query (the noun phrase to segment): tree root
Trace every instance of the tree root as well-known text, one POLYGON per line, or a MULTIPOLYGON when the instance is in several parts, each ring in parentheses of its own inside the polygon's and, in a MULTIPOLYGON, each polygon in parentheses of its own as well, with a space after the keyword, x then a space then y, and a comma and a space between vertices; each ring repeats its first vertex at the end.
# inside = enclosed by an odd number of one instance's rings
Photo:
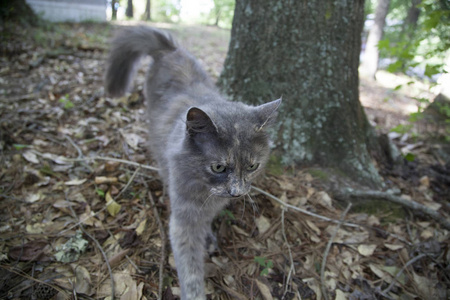
POLYGON ((384 200, 399 204, 406 208, 410 209, 413 213, 417 214, 421 213, 426 215, 434 220, 446 229, 450 231, 450 220, 438 212, 426 206, 410 200, 396 196, 390 193, 370 190, 366 191, 348 189, 342 190, 333 194, 336 199, 342 200, 346 200, 350 201, 356 198, 367 200, 373 199, 380 200, 384 200))

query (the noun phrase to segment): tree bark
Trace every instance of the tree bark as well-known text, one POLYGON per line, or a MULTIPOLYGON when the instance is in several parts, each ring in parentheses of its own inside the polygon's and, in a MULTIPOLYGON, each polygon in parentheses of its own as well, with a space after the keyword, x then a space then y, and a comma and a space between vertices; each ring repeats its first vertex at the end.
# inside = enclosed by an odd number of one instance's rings
POLYGON ((127 6, 126 11, 125 13, 128 18, 133 18, 133 5, 132 0, 127 0, 127 6))
POLYGON ((145 17, 147 21, 151 20, 151 2, 150 0, 146 0, 145 16, 145 17))
POLYGON ((378 42, 382 39, 385 23, 386 17, 389 10, 390 0, 378 0, 378 4, 376 9, 374 23, 370 29, 367 41, 362 63, 361 68, 361 73, 366 76, 370 78, 375 79, 375 75, 378 68, 379 55, 378 42))
POLYGON ((274 134, 275 154, 279 154, 284 164, 320 165, 337 169, 356 181, 368 186, 379 186, 381 181, 369 154, 369 150, 376 149, 375 136, 359 101, 358 84, 358 69, 362 30, 364 18, 364 0, 336 1, 281 0, 277 1, 268 0, 260 1, 256 4, 250 0, 237 0, 236 4, 231 39, 224 69, 218 83, 226 93, 235 100, 257 104, 284 96, 274 134))
POLYGON ((115 6, 117 2, 117 0, 113 0, 111 1, 112 17, 111 16, 112 20, 116 20, 117 18, 117 10, 115 6))

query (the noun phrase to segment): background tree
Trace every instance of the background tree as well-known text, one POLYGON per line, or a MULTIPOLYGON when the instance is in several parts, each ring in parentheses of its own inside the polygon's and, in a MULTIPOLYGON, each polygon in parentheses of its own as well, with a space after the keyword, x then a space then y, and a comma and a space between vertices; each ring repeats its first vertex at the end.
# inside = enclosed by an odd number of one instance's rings
POLYGON ((358 182, 371 186, 379 186, 380 180, 369 153, 378 149, 374 134, 359 101, 358 81, 358 71, 361 36, 364 19, 364 0, 338 1, 281 0, 276 2, 269 0, 255 2, 250 0, 237 0, 229 48, 223 72, 218 83, 233 99, 258 104, 284 96, 276 129, 275 148, 285 164, 297 163, 335 168, 358 182))
POLYGON ((375 13, 374 23, 370 29, 365 49, 365 51, 361 67, 361 72, 365 75, 370 78, 375 78, 375 75, 378 68, 379 54, 378 44, 382 37, 387 15, 389 10, 390 0, 378 0, 377 7, 375 13))
POLYGON ((132 0, 127 0, 127 6, 126 11, 125 13, 128 18, 133 18, 133 5, 132 0))
POLYGON ((145 14, 145 20, 149 21, 150 19, 151 21, 151 2, 150 0, 146 0, 146 6, 144 16, 145 14))
POLYGON ((215 26, 226 27, 230 27, 232 22, 235 5, 235 1, 233 0, 213 0, 214 6, 210 14, 212 19, 215 26))
POLYGON ((116 0, 112 0, 111 3, 112 16, 112 20, 116 20, 117 18, 117 10, 118 2, 120 1, 116 0))

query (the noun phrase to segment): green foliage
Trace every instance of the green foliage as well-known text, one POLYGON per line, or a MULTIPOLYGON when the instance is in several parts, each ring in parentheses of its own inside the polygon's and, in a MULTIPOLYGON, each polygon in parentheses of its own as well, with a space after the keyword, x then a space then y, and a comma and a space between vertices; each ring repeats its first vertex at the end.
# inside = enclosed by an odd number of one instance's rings
POLYGON ((153 9, 152 15, 154 15, 155 20, 158 21, 171 22, 175 22, 179 21, 180 13, 181 9, 180 0, 153 0, 152 3, 152 11, 153 9))
POLYGON ((33 146, 21 144, 13 144, 13 146, 16 150, 20 150, 26 148, 30 148, 33 146))
POLYGON ((391 10, 387 19, 395 20, 394 25, 385 28, 385 38, 379 42, 380 57, 388 57, 396 60, 386 68, 390 72, 404 72, 409 69, 418 66, 425 70, 424 75, 430 79, 433 75, 445 72, 443 60, 450 46, 450 30, 448 30, 450 18, 450 5, 448 1, 443 1, 423 0, 421 4, 416 7, 421 11, 417 23, 409 24, 407 18, 407 13, 410 8, 411 1, 398 0, 391 3, 391 10))
POLYGON ((103 198, 105 197, 105 192, 104 191, 100 189, 97 189, 95 190, 98 195, 103 198))
POLYGON ((260 265, 263 269, 260 273, 261 277, 262 276, 268 275, 269 269, 273 267, 273 262, 265 257, 255 256, 254 261, 260 265))
POLYGON ((230 210, 226 209, 225 209, 221 211, 219 215, 220 217, 224 217, 226 218, 226 222, 229 226, 231 223, 231 221, 235 221, 236 219, 234 215, 230 210))
POLYGON ((59 101, 59 102, 63 104, 65 106, 63 106, 65 110, 68 110, 74 107, 74 106, 73 102, 70 101, 67 93, 66 95, 60 98, 59 101))

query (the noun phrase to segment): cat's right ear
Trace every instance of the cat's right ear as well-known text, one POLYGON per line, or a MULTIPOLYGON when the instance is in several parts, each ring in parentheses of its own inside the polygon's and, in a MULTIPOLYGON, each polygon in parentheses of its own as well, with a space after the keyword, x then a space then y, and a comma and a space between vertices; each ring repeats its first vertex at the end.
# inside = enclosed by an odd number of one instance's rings
POLYGON ((208 115, 202 110, 196 107, 192 107, 187 111, 186 124, 187 133, 191 136, 193 136, 199 133, 213 133, 217 132, 217 127, 208 115))

